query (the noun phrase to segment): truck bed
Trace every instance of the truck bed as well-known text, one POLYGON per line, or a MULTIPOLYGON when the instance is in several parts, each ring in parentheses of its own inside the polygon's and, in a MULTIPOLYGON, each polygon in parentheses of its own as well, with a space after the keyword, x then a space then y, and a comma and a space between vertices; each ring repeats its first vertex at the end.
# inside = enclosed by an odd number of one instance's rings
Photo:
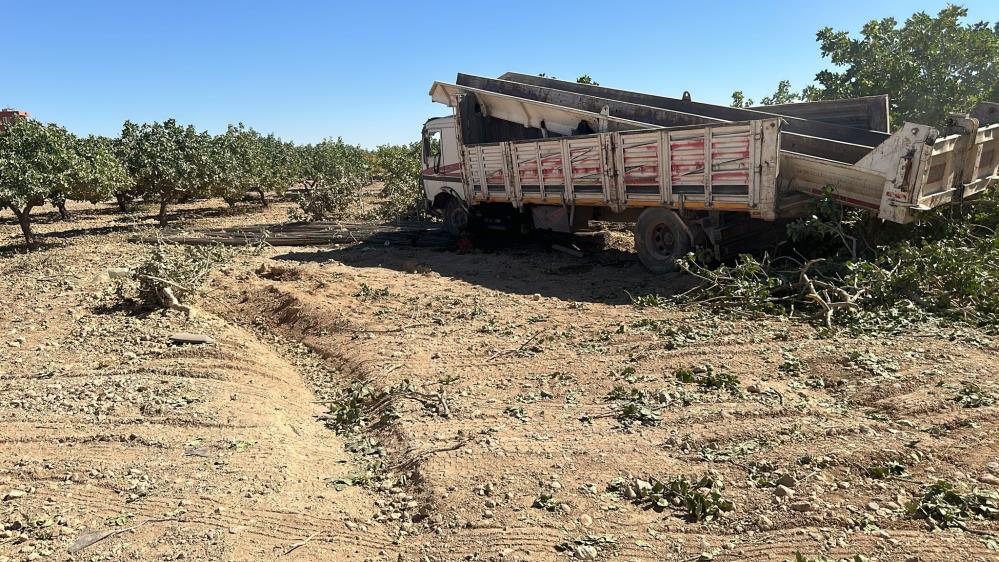
POLYGON ((506 81, 460 74, 457 84, 436 83, 430 93, 435 100, 457 108, 462 97, 472 95, 481 114, 541 129, 544 140, 463 143, 466 201, 523 204, 567 204, 608 206, 615 210, 652 205, 737 211, 768 220, 804 213, 801 194, 814 196, 831 186, 834 196, 844 204, 875 211, 884 219, 903 223, 915 220, 920 212, 982 191, 999 178, 999 117, 993 104, 984 104, 969 117, 955 119, 945 137, 929 126, 906 123, 893 134, 790 116, 795 111, 776 107, 781 114, 706 104, 509 73, 506 81), (577 135, 582 127, 598 133, 577 135))
POLYGON ((618 212, 629 207, 662 206, 739 211, 766 218, 775 218, 775 171, 778 157, 779 119, 702 126, 649 129, 537 140, 469 145, 464 148, 463 159, 467 166, 470 202, 508 202, 518 207, 527 204, 607 206, 618 212))

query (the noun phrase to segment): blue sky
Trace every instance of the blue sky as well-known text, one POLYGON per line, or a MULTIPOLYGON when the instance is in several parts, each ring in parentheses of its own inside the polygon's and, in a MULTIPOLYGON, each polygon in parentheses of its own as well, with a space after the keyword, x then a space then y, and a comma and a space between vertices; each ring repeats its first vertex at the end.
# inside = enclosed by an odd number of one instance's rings
MULTIPOLYGON (((829 65, 819 54, 814 32, 824 26, 856 32, 867 20, 889 16, 902 20, 918 9, 936 13, 946 2, 917 0, 755 1, 617 2, 613 1, 345 2, 165 1, 77 2, 0 1, 4 24, 0 36, 0 105, 27 110, 39 119, 61 123, 76 133, 118 134, 123 120, 148 121, 173 117, 216 133, 235 121, 302 143, 338 136, 366 147, 417 140, 423 120, 449 111, 429 101, 428 91, 433 80, 453 81, 457 72, 496 76, 507 70, 554 75, 568 80, 587 72, 603 85, 675 96, 688 89, 697 100, 728 104, 732 90, 741 89, 756 99, 771 92, 780 79, 791 79, 796 89, 810 83, 816 71, 829 65)), ((964 1, 972 20, 999 21, 999 0, 964 1)))

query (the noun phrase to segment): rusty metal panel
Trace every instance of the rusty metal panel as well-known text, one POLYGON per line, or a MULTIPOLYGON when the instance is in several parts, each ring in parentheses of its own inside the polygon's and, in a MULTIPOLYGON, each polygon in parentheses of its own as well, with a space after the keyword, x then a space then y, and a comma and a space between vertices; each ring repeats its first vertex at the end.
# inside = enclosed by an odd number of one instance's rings
POLYGON ((621 177, 625 187, 624 194, 624 201, 629 202, 638 200, 661 201, 659 184, 660 180, 659 169, 662 134, 656 131, 633 134, 620 134, 618 149, 620 153, 619 162, 621 177))
POLYGON ((543 198, 563 202, 565 197, 565 182, 562 149, 562 142, 559 140, 537 141, 537 159, 543 198))
MULTIPOLYGON (((639 131, 616 133, 616 179, 623 187, 623 200, 626 204, 652 202, 679 206, 681 199, 686 202, 698 201, 708 205, 718 201, 752 208, 758 203, 758 190, 759 174, 754 172, 754 153, 763 136, 754 136, 753 127, 757 122, 726 125, 717 125, 679 130, 639 131)), ((776 147, 771 145, 771 161, 777 161, 776 147)), ((764 121, 777 130, 778 120, 772 119, 764 121)))
POLYGON ((506 190, 505 163, 504 150, 502 145, 488 145, 483 147, 481 161, 482 171, 485 182, 485 190, 486 200, 501 200, 505 199, 506 190))
POLYGON ((538 156, 539 152, 537 142, 510 142, 510 148, 512 171, 515 177, 521 197, 542 199, 541 174, 538 156))
POLYGON ((670 148, 671 136, 669 131, 661 131, 658 148, 659 164, 658 176, 660 184, 660 202, 665 204, 673 202, 671 164, 671 152, 670 148))
POLYGON ((752 181, 751 159, 752 131, 748 124, 743 126, 733 127, 720 127, 711 129, 711 185, 749 185, 752 181))
POLYGON ((772 119, 753 122, 750 140, 751 153, 750 162, 750 171, 754 179, 750 191, 753 195, 750 201, 750 207, 757 209, 760 218, 767 220, 775 220, 779 213, 777 191, 777 182, 780 171, 780 120, 772 119))
POLYGON ((568 142, 560 142, 560 147, 562 174, 564 183, 564 200, 571 205, 575 200, 575 195, 573 187, 573 182, 571 160, 568 142))
POLYGON ((511 164, 512 156, 510 143, 502 143, 503 155, 503 168, 505 196, 507 200, 511 201, 516 208, 521 208, 521 203, 516 194, 517 192, 514 183, 514 178, 513 169, 511 164))
POLYGON ((502 144, 468 145, 466 152, 468 160, 467 167, 473 199, 477 201, 504 201, 509 200, 505 150, 502 144))
MULTIPOLYGON (((939 139, 933 145, 929 160, 928 171, 924 184, 918 187, 915 203, 919 208, 931 208, 958 197, 967 197, 982 191, 997 180, 996 176, 999 171, 999 124, 973 129, 962 135, 954 135, 939 139)), ((978 120, 969 120, 976 124, 978 120)))
POLYGON ((604 171, 602 147, 599 137, 593 136, 581 137, 564 139, 569 157, 569 164, 568 168, 572 178, 572 191, 575 200, 607 202, 604 184, 604 171))
POLYGON ((704 176, 705 150, 703 129, 690 130, 674 131, 671 135, 669 149, 671 154, 670 167, 671 180, 674 197, 681 198, 686 201, 704 201, 704 176))

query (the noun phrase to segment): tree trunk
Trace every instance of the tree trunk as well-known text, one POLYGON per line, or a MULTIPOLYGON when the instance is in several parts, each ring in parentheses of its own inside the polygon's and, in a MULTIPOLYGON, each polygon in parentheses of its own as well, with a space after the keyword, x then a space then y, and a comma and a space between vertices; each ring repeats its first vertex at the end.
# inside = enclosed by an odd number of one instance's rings
POLYGON ((71 216, 66 208, 66 202, 63 200, 58 200, 55 204, 58 210, 61 220, 67 221, 71 219, 71 216))
POLYGON ((115 196, 118 206, 121 212, 124 213, 128 212, 129 208, 130 198, 127 194, 123 193, 116 193, 115 196))
POLYGON ((268 207, 268 201, 267 199, 263 188, 259 188, 258 191, 260 197, 260 201, 262 205, 264 208, 268 207))
POLYGON ((159 223, 160 227, 165 227, 168 223, 167 216, 168 204, 169 204, 168 200, 164 198, 160 201, 159 218, 159 223))
POLYGON ((31 229, 30 218, 30 211, 34 205, 28 204, 23 211, 13 206, 9 207, 13 212, 17 218, 26 242, 29 247, 34 246, 36 241, 33 233, 31 229))

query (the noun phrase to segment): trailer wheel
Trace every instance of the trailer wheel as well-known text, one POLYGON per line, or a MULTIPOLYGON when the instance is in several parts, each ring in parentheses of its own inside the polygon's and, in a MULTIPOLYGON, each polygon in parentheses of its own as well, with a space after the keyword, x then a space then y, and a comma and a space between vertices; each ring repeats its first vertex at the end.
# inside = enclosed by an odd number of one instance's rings
POLYGON ((635 247, 641 261, 646 268, 655 273, 669 273, 677 270, 675 260, 684 256, 692 248, 691 235, 687 226, 677 213, 665 208, 648 208, 640 214, 635 227, 635 247))
POLYGON ((445 205, 443 211, 443 216, 445 227, 450 234, 457 237, 463 235, 468 230, 469 218, 468 210, 464 207, 458 199, 454 197, 449 197, 445 205))

